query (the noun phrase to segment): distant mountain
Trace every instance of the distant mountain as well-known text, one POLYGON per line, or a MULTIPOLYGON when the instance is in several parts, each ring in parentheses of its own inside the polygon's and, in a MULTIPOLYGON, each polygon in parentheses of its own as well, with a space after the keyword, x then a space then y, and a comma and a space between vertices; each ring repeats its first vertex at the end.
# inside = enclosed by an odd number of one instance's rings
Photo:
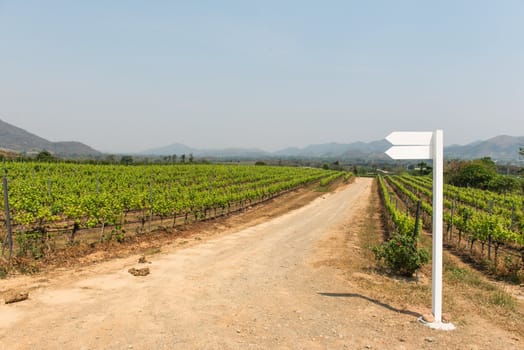
MULTIPOLYGON (((390 160, 384 153, 391 145, 385 139, 371 142, 336 143, 314 144, 302 148, 294 147, 287 148, 274 152, 268 152, 257 149, 200 149, 192 148, 182 144, 176 144, 143 152, 141 154, 153 155, 192 154, 197 157, 232 158, 299 158, 303 159, 318 158, 335 159, 343 161, 360 160, 390 160)), ((519 160, 518 152, 519 148, 524 146, 524 137, 515 137, 502 135, 483 141, 476 141, 466 145, 452 145, 444 148, 446 159, 473 159, 485 157, 490 157, 494 160, 499 161, 515 162, 519 160)))
POLYGON ((370 157, 387 159, 383 152, 389 147, 386 140, 367 143, 359 142, 346 144, 338 143, 331 143, 311 145, 303 148, 288 148, 274 152, 269 152, 258 149, 228 148, 229 149, 197 149, 182 144, 176 143, 169 146, 153 149, 146 151, 140 153, 144 155, 162 155, 166 156, 175 154, 179 156, 183 154, 192 154, 197 157, 224 158, 327 158, 356 159, 370 157))
POLYGON ((92 156, 101 155, 101 153, 82 143, 73 141, 65 142, 52 142, 38 136, 1 120, 0 121, 0 148, 7 150, 21 153, 25 152, 30 154, 39 152, 45 149, 46 150, 56 155, 63 156, 92 156))
POLYGON ((483 141, 478 141, 462 146, 453 145, 445 148, 445 154, 446 158, 451 159, 455 158, 460 159, 475 159, 485 157, 490 157, 494 160, 501 161, 516 161, 520 159, 518 154, 519 148, 524 146, 524 137, 516 137, 504 135, 500 135, 483 141))
POLYGON ((147 151, 140 152, 140 154, 149 155, 165 156, 172 155, 178 155, 194 153, 198 150, 197 149, 189 147, 183 144, 175 143, 168 146, 146 150, 147 151))
POLYGON ((273 155, 283 157, 314 158, 334 158, 349 159, 372 158, 374 159, 381 158, 385 159, 384 151, 389 147, 389 143, 385 140, 381 140, 367 143, 363 142, 357 142, 345 144, 339 143, 331 143, 310 145, 303 148, 288 148, 273 153, 273 155))
POLYGON ((340 155, 349 150, 350 146, 349 144, 333 143, 322 144, 310 145, 303 148, 289 148, 282 150, 274 152, 274 155, 279 156, 290 157, 331 157, 340 155))
POLYGON ((261 150, 255 149, 232 148, 220 149, 201 149, 193 148, 179 143, 175 143, 168 146, 152 149, 145 151, 139 153, 143 155, 151 155, 162 156, 175 155, 179 156, 183 154, 187 155, 191 154, 196 157, 225 158, 249 158, 266 157, 270 155, 270 153, 261 150))

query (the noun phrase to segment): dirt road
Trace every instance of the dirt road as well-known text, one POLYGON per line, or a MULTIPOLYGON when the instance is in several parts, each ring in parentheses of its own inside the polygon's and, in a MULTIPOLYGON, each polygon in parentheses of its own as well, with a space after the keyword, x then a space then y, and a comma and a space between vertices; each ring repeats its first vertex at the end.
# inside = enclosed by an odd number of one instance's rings
POLYGON ((334 268, 320 263, 329 259, 333 250, 322 248, 334 233, 346 231, 353 216, 363 214, 371 191, 371 179, 359 179, 352 184, 318 198, 308 205, 261 224, 168 253, 150 257, 150 276, 134 277, 126 271, 135 266, 137 257, 112 261, 93 266, 79 276, 63 276, 55 281, 42 280, 43 287, 32 290, 29 300, 17 304, 0 305, 0 348, 21 349, 306 349, 433 348, 438 338, 433 331, 419 325, 413 315, 401 314, 351 290, 351 284, 338 277, 334 268))

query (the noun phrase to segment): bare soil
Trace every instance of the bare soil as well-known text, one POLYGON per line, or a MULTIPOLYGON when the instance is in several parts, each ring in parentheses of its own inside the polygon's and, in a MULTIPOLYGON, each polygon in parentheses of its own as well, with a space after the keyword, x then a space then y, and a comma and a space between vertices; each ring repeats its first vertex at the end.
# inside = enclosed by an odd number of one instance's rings
POLYGON ((434 331, 420 324, 416 319, 430 308, 430 279, 425 275, 418 281, 395 279, 376 270, 369 248, 381 238, 380 210, 371 179, 358 179, 353 183, 330 193, 320 194, 306 191, 278 199, 271 205, 228 218, 192 226, 173 241, 173 233, 157 234, 157 245, 143 241, 111 256, 110 249, 97 251, 74 262, 73 267, 54 268, 34 276, 19 276, 0 281, 0 292, 4 294, 20 288, 30 290, 29 299, 19 303, 0 306, 0 348, 21 349, 382 349, 521 349, 523 340, 521 329, 467 305, 467 292, 444 300, 452 310, 450 318, 458 325, 454 332, 434 331), (137 262, 145 249, 150 275, 135 277, 127 272, 132 268, 144 268, 137 262), (453 310, 464 310, 464 314, 455 314, 453 310))

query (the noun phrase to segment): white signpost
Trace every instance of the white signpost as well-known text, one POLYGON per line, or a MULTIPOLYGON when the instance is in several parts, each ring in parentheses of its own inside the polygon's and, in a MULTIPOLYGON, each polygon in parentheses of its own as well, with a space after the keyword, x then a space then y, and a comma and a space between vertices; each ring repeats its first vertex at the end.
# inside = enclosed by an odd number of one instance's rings
POLYGON ((443 330, 452 330, 456 328, 452 323, 442 323, 442 261, 443 239, 443 134, 443 130, 437 130, 433 132, 393 132, 385 138, 394 146, 386 150, 386 154, 393 159, 433 159, 433 217, 432 222, 433 226, 432 253, 432 311, 435 321, 430 323, 422 322, 431 328, 443 330))

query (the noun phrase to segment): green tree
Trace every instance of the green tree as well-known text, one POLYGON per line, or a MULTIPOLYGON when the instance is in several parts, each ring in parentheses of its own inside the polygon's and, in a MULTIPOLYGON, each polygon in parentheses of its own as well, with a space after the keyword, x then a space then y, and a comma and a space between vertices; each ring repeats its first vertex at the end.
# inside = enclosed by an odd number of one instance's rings
POLYGON ((120 160, 120 163, 124 165, 129 165, 133 163, 133 157, 128 155, 124 155, 126 156, 122 156, 120 160))
POLYGON ((501 193, 504 192, 512 192, 519 189, 520 185, 519 181, 517 179, 507 176, 497 175, 496 177, 491 180, 488 184, 488 189, 494 191, 501 193))
POLYGON ((487 188, 489 183, 495 178, 495 174, 487 168, 479 164, 472 164, 465 167, 465 168, 459 177, 460 181, 459 185, 466 186, 470 186, 485 189, 487 188))
POLYGON ((486 159, 484 159, 463 163, 454 173, 450 174, 450 183, 454 185, 464 187, 469 186, 483 189, 487 189, 489 187, 489 183, 497 177, 496 166, 486 159))
POLYGON ((116 163, 116 156, 112 154, 110 154, 105 156, 104 161, 105 163, 114 164, 116 163))
POLYGON ((44 162, 48 162, 56 160, 56 158, 48 151, 44 149, 45 150, 43 150, 37 154, 36 159, 38 161, 44 162))

